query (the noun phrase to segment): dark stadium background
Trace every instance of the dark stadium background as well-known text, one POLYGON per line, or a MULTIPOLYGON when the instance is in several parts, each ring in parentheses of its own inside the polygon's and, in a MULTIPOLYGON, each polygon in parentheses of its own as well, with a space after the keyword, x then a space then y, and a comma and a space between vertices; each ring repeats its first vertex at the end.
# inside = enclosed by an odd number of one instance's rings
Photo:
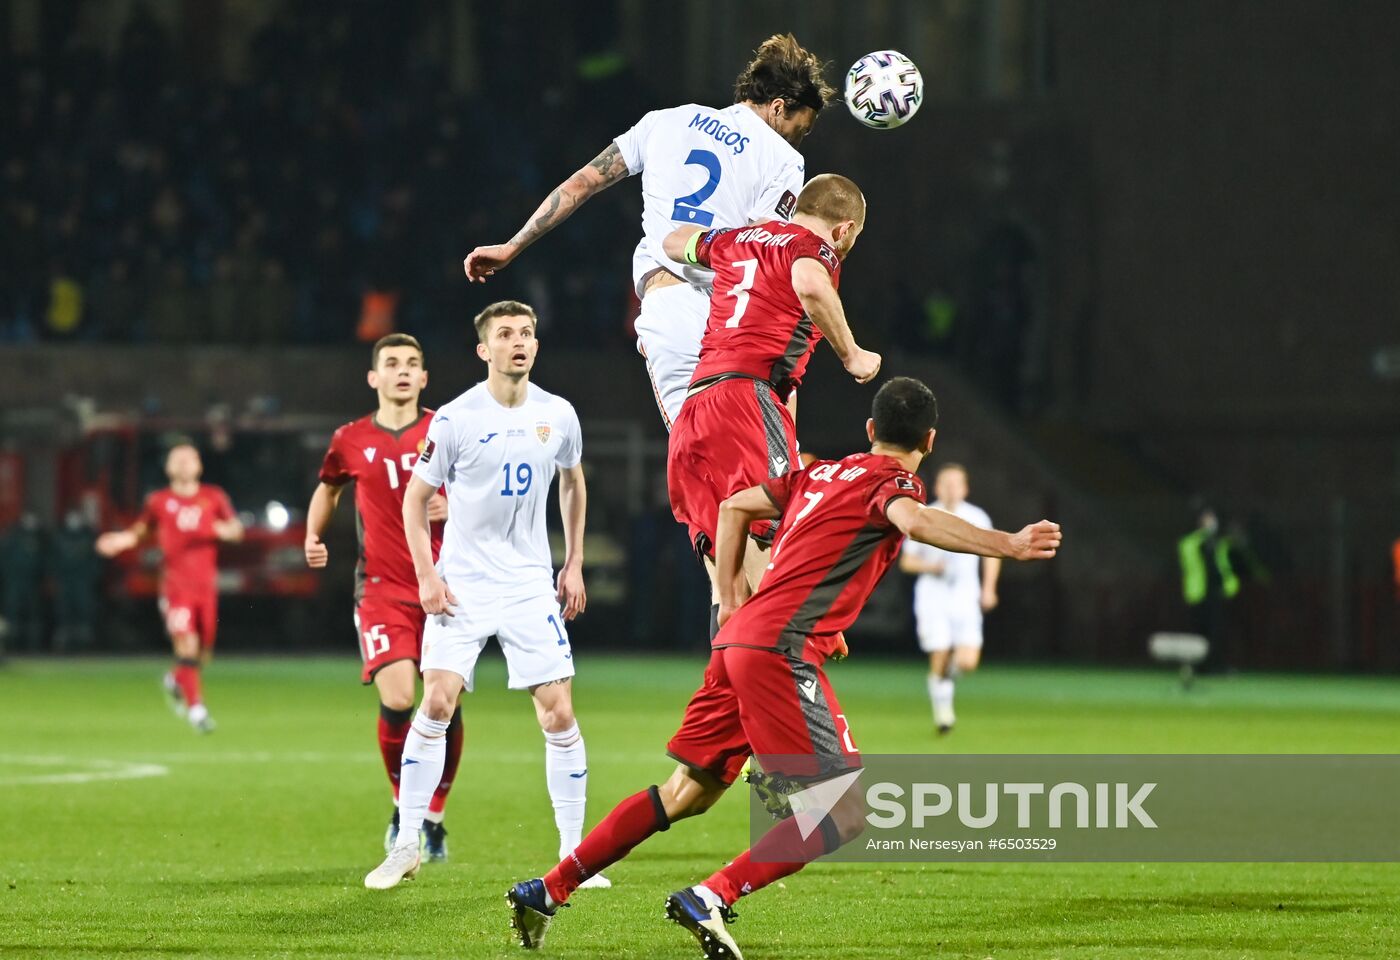
MULTIPOLYGON (((611 0, 590 4, 7 0, 0 4, 0 574, 9 650, 160 650, 164 645, 143 571, 100 566, 79 548, 95 527, 121 523, 159 478, 160 444, 177 432, 198 438, 208 471, 260 525, 251 543, 228 555, 220 650, 350 650, 351 518, 342 510, 326 575, 305 572, 297 529, 329 431, 373 406, 363 378, 377 308, 427 345, 431 403, 442 403, 478 379, 469 317, 494 298, 525 298, 543 314, 537 380, 579 407, 590 479, 589 612, 574 630, 582 646, 691 650, 704 643, 704 582, 664 504, 664 436, 630 337, 629 263, 640 212, 635 182, 607 191, 485 287, 466 284, 459 262, 474 245, 508 239, 541 196, 649 109, 686 101, 723 104, 749 50, 771 32, 788 29, 831 62, 833 81, 860 54, 893 43, 923 68, 927 101, 905 129, 868 132, 834 103, 804 146, 809 170, 850 174, 868 193, 869 222, 841 289, 858 336, 885 355, 885 371, 926 377, 944 407, 935 459, 969 465, 974 499, 1010 528, 1047 514, 1065 525, 1067 545, 1054 565, 1009 569, 987 632, 991 659, 1140 662, 1152 631, 1187 627, 1175 547, 1207 502, 1239 537, 1245 588, 1227 612, 1235 667, 1394 670, 1400 667, 1400 590, 1391 550, 1400 533, 1400 178, 1400 4, 1149 0, 895 0, 680 4, 611 0), (90 635, 73 625, 87 590, 96 596, 90 635)), ((800 404, 804 449, 841 455, 859 446, 870 396, 820 350, 800 404)), ((851 637, 856 652, 914 655, 905 580, 893 574, 851 637)))

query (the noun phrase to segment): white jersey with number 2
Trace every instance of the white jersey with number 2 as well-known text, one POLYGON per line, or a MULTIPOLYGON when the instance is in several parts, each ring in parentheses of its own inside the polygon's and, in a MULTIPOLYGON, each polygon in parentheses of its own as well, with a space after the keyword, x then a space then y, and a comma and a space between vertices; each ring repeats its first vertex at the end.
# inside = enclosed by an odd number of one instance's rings
POLYGON ((468 595, 476 598, 553 592, 553 570, 545 520, 550 488, 558 468, 572 468, 580 462, 582 451, 581 429, 574 407, 567 401, 529 383, 525 402, 517 407, 503 407, 492 396, 483 381, 438 410, 429 427, 425 446, 414 467, 414 474, 433 487, 446 487, 449 509, 438 566, 441 574, 461 603, 470 603, 468 595))
MULTIPOLYGON (((744 104, 735 104, 721 109, 691 104, 649 112, 634 126, 615 140, 630 174, 640 174, 644 204, 642 221, 643 237, 634 254, 634 280, 639 286, 643 276, 659 266, 679 274, 683 266, 664 256, 662 239, 679 226, 735 227, 773 218, 791 219, 804 179, 803 156, 744 104)), ((684 267, 686 278, 706 286, 713 274, 699 267, 684 267)))
POLYGON ((738 227, 766 219, 791 219, 805 178, 803 156, 743 103, 719 109, 689 104, 648 113, 634 126, 615 140, 630 174, 640 174, 643 194, 642 238, 633 255, 633 276, 639 298, 645 277, 660 267, 685 278, 691 286, 659 289, 645 297, 636 325, 639 351, 645 358, 662 415, 668 429, 678 415, 698 358, 708 312, 708 296, 714 273, 704 268, 681 265, 664 256, 663 239, 679 226, 738 227))

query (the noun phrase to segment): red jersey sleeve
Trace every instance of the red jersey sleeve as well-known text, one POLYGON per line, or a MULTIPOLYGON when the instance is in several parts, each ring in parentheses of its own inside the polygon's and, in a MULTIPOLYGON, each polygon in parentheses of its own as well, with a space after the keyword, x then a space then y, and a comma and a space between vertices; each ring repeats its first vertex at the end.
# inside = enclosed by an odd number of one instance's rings
POLYGON ((146 525, 149 534, 153 534, 158 530, 160 515, 157 502, 159 497, 159 492, 153 492, 146 497, 140 514, 136 522, 146 525))
POLYGON ((215 492, 214 519, 221 521, 232 519, 237 515, 226 491, 218 487, 215 492))
POLYGON ((711 267, 711 260, 717 241, 722 248, 728 235, 732 233, 733 229, 720 229, 716 228, 709 231, 702 235, 696 246, 695 263, 707 267, 711 267))
POLYGON ((319 480, 323 483, 333 486, 341 486, 347 483, 352 479, 346 468, 341 450, 341 442, 345 428, 341 427, 334 432, 319 473, 319 480))
POLYGON ((816 259, 827 271, 832 278, 833 282, 837 281, 841 262, 833 248, 814 235, 807 233, 800 236, 789 248, 792 263, 803 258, 816 259))
POLYGON ((785 512, 790 501, 798 479, 806 470, 789 471, 780 477, 766 479, 759 485, 781 514, 785 512))
POLYGON ((887 510, 894 501, 904 496, 913 499, 920 504, 925 504, 926 498, 923 483, 918 477, 901 471, 886 476, 873 489, 867 505, 867 514, 870 520, 878 525, 888 525, 887 510))

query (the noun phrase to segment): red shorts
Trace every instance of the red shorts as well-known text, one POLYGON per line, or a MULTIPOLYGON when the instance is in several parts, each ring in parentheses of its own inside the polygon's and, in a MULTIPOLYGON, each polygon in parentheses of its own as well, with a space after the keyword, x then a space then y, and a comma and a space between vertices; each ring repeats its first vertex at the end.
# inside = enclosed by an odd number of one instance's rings
POLYGON ((390 663, 401 660, 419 661, 426 615, 420 605, 391 599, 364 597, 358 602, 355 613, 355 622, 363 663, 362 682, 369 685, 379 670, 390 663))
MULTIPOLYGON (((670 434, 667 469, 668 491, 675 518, 687 526, 692 543, 700 553, 713 556, 719 505, 727 497, 770 478, 785 475, 798 461, 795 425, 790 413, 767 382, 738 377, 718 382, 686 400, 670 434)), ((763 543, 771 542, 778 521, 755 522, 750 532, 763 543)))
POLYGON ((712 774, 726 784, 732 784, 751 754, 764 759, 763 770, 795 779, 823 779, 860 766, 859 754, 836 696, 820 667, 768 649, 733 646, 714 649, 700 689, 692 696, 679 729, 669 742, 666 751, 681 763, 712 774))
POLYGON ((217 625, 217 609, 218 595, 216 590, 197 591, 167 590, 159 598, 159 608, 167 630, 171 637, 193 633, 199 635, 202 650, 211 650, 215 644, 217 625))

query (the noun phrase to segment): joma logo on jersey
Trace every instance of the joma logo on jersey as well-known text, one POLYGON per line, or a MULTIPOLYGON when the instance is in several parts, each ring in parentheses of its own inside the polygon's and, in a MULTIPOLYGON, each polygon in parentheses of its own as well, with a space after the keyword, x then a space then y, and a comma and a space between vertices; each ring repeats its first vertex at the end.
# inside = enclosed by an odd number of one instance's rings
POLYGON ((545 421, 537 421, 535 428, 537 438, 541 444, 547 444, 550 438, 552 430, 550 422, 545 421))

